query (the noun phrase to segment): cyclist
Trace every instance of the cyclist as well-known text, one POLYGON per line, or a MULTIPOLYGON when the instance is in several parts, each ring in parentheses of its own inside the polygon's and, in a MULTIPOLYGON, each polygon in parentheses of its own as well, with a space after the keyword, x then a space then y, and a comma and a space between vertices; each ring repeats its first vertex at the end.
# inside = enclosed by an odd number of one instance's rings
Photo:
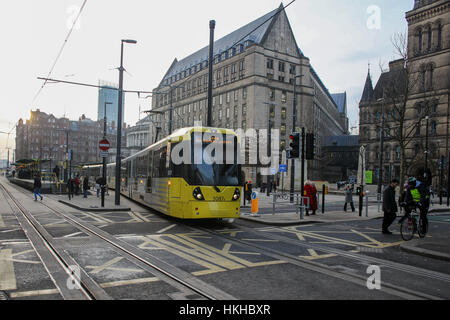
MULTIPOLYGON (((412 177, 408 179, 408 185, 405 189, 404 193, 401 198, 400 206, 405 209, 405 215, 400 219, 399 224, 401 224, 411 213, 413 209, 417 208, 420 210, 420 214, 421 218, 424 223, 424 228, 428 225, 428 221, 427 217, 429 205, 429 193, 427 193, 427 189, 419 180, 418 182, 416 178, 412 177)), ((425 234, 427 231, 425 228, 424 232, 425 234)))

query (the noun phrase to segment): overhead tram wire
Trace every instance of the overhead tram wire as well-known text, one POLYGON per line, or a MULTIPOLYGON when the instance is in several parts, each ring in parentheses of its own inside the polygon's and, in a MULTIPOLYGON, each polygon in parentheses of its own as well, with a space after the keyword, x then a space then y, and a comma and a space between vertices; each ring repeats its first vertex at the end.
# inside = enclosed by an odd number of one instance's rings
MULTIPOLYGON (((85 6, 88 0, 84 0, 84 1, 76 18, 73 23, 71 28, 69 31, 68 35, 67 35, 61 48, 46 78, 50 78, 51 75, 57 63, 60 58, 67 43, 73 31, 75 26, 78 21, 85 6)), ((34 103, 46 85, 48 81, 49 80, 45 80, 43 84, 34 97, 32 103, 34 103)))

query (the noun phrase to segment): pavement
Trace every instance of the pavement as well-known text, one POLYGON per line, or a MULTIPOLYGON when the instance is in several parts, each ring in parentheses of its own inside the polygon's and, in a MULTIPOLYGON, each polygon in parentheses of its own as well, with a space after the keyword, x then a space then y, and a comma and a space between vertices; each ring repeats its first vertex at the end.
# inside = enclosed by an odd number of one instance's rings
POLYGON ((131 208, 124 206, 115 206, 115 200, 114 193, 110 193, 110 195, 105 195, 105 206, 101 208, 101 198, 97 198, 95 193, 89 192, 88 196, 89 197, 85 198, 81 195, 75 196, 69 200, 68 195, 52 195, 51 197, 56 200, 68 206, 82 211, 99 212, 116 212, 131 211, 131 208))

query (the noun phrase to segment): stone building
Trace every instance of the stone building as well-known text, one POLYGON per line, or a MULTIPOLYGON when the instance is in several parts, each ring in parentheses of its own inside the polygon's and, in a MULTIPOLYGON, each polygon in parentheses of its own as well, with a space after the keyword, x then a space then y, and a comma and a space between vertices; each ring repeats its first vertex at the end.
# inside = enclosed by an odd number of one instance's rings
POLYGON ((374 183, 378 183, 380 156, 383 163, 383 182, 387 183, 391 177, 401 178, 400 166, 403 152, 406 162, 405 171, 402 178, 408 175, 416 175, 417 171, 429 168, 432 172, 434 185, 439 186, 439 166, 443 157, 449 159, 449 120, 450 38, 450 0, 416 1, 413 9, 405 14, 408 24, 407 51, 407 59, 392 61, 389 66, 389 71, 382 73, 374 89, 371 77, 368 73, 360 105, 360 145, 367 145, 367 168, 374 173, 374 183), (382 119, 384 118, 384 148, 380 150, 382 119), (397 139, 401 127, 403 127, 405 147, 401 149, 401 140, 397 139), (405 102, 405 117, 398 113, 401 100, 405 102), (396 91, 396 95, 391 94, 396 91))
MULTIPOLYGON (((98 143, 103 137, 104 125, 104 121, 94 121, 82 115, 78 121, 72 121, 66 118, 56 118, 54 115, 45 113, 38 109, 35 111, 31 111, 30 119, 25 121, 20 119, 16 128, 16 159, 30 159, 51 160, 53 164, 62 166, 66 158, 67 131, 69 149, 73 151, 72 166, 87 164, 100 163, 102 160, 99 155, 99 150, 98 143)), ((116 132, 114 128, 110 128, 107 133, 107 137, 111 144, 112 150, 114 150, 116 145, 116 132)), ((122 145, 126 147, 126 141, 122 138, 122 145)))
POLYGON ((126 144, 127 148, 131 151, 132 154, 143 149, 151 145, 149 137, 151 121, 150 123, 150 116, 148 116, 143 119, 137 122, 135 126, 130 127, 129 125, 127 129, 126 144))
MULTIPOLYGON (((322 136, 343 135, 348 134, 348 122, 346 113, 341 113, 330 93, 311 65, 309 58, 305 56, 298 46, 283 5, 279 8, 216 41, 214 45, 213 92, 213 126, 236 129, 267 129, 270 117, 272 128, 280 130, 280 141, 281 153, 290 144, 289 135, 305 126, 307 132, 314 132, 317 142, 322 136), (296 85, 297 101, 297 117, 296 128, 293 128, 293 118, 294 84, 296 85)), ((163 137, 168 134, 169 111, 172 104, 174 110, 173 129, 195 125, 193 121, 200 121, 205 126, 207 122, 207 102, 209 45, 182 60, 175 60, 158 86, 154 91, 163 93, 153 97, 152 110, 165 113, 152 115, 152 120, 161 124, 163 137)), ((245 167, 246 178, 256 183, 261 182, 260 169, 254 166, 245 167)), ((310 161, 308 165, 308 178, 316 179, 320 176, 319 161, 310 161)), ((152 141, 157 131, 152 127, 150 136, 152 141)), ((320 142, 315 153, 320 157, 320 142)))

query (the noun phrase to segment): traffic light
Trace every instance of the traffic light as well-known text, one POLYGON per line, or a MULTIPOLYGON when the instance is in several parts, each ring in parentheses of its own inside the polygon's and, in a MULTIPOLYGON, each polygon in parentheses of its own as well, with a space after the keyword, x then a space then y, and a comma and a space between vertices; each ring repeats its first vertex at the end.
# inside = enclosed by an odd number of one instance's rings
POLYGON ((300 134, 296 132, 291 135, 290 136, 290 140, 292 141, 290 144, 291 149, 289 158, 292 159, 299 158, 300 156, 300 134))
POLYGON ((306 160, 314 160, 315 154, 315 137, 313 133, 308 133, 306 136, 306 160))

